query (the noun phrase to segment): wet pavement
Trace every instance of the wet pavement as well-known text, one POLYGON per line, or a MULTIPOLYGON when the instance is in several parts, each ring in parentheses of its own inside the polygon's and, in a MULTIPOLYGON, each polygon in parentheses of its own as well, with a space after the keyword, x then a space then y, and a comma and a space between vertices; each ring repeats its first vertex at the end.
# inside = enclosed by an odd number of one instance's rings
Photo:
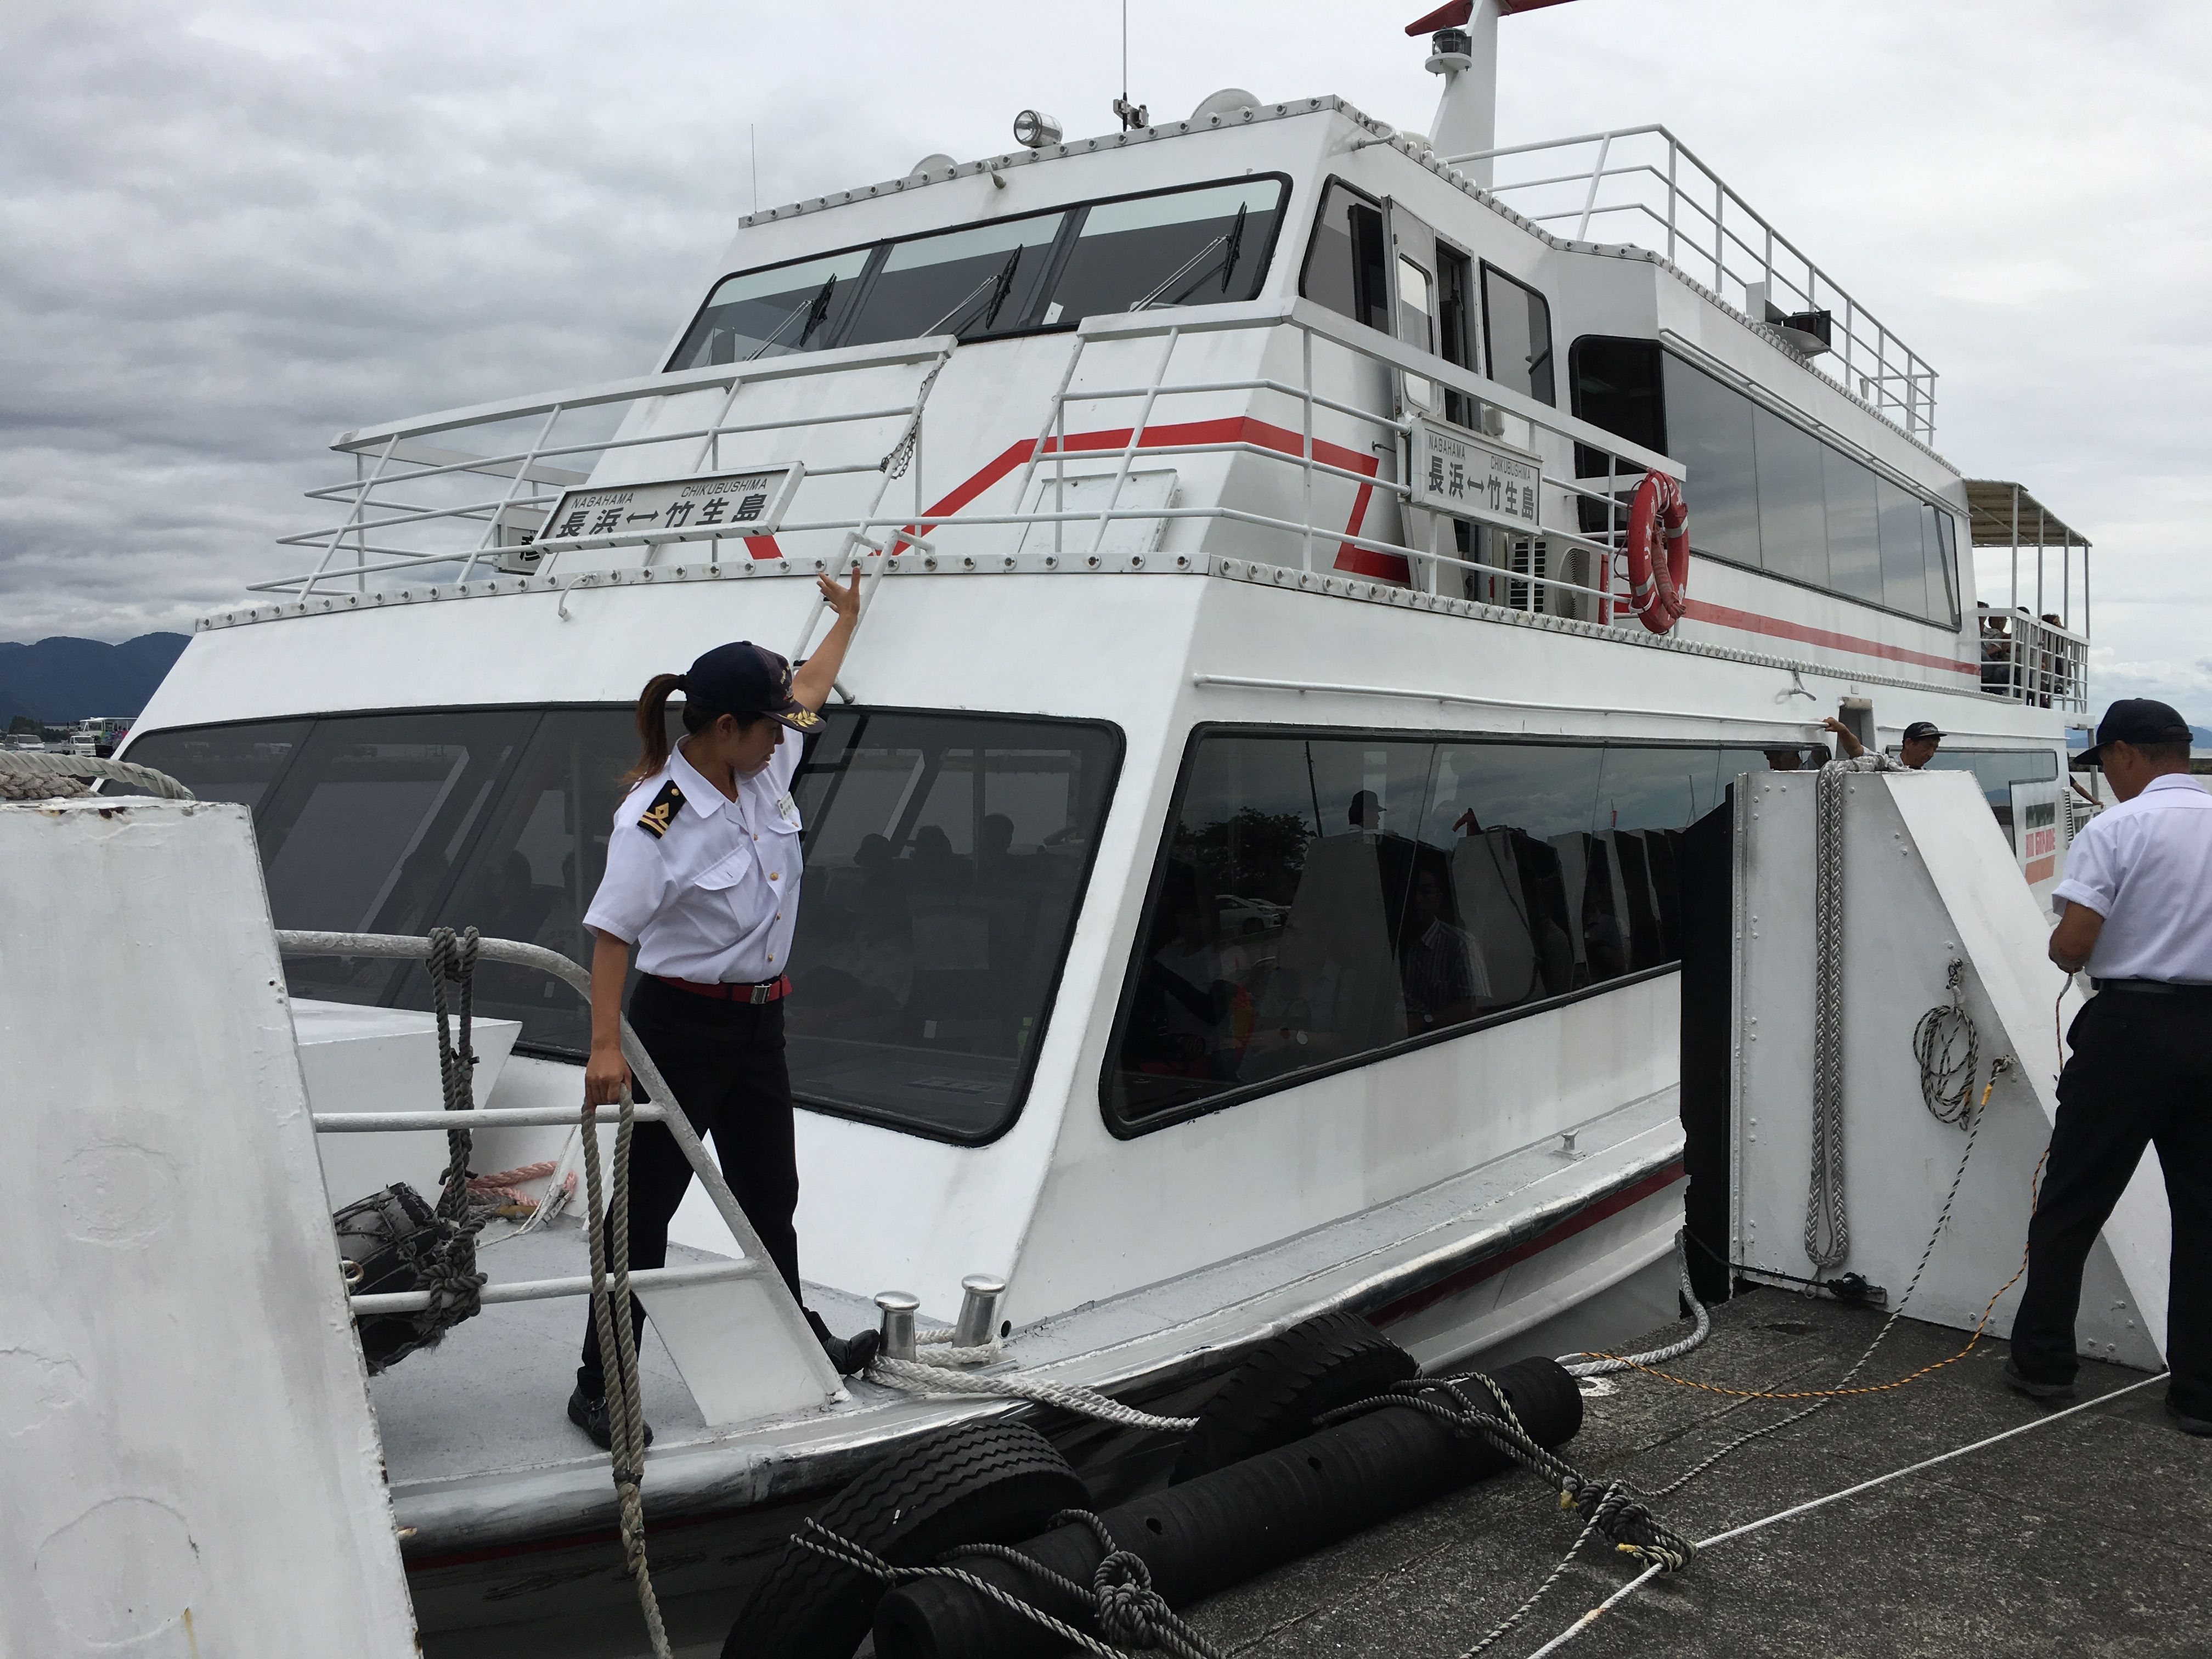
MULTIPOLYGON (((1624 1656, 2212 1655, 2212 1582, 2202 1547, 2212 1528, 2212 1442, 2180 1435, 2162 1413, 2163 1382, 1703 1553, 1686 1573, 1656 1579, 1564 1648, 1578 1659, 1624 1656)), ((1426 1507, 1203 1604, 1192 1621, 1227 1651, 1285 1659, 1375 1656, 1455 1659, 1541 1583, 1579 1529, 1544 1483, 1517 1471, 1426 1507)), ((1698 1540, 2063 1410, 2026 1401, 2001 1383, 2005 1344, 1993 1340, 1904 1389, 1846 1399, 1740 1449, 1656 1509, 1677 1532, 1698 1540)), ((1803 1402, 1741 1401, 1631 1373, 1589 1401, 1583 1431, 1561 1450, 1578 1468, 1656 1490, 1739 1434, 1802 1410, 1803 1402)), ((1707 1382, 1775 1391, 1833 1386, 1881 1328, 1883 1314, 1763 1289, 1715 1309, 1711 1339, 1668 1369, 1707 1382)), ((1534 1612, 1486 1654, 1523 1659, 1637 1574, 1638 1565, 1595 1539, 1534 1612)), ((1964 1333, 1900 1319, 1857 1381, 1887 1382, 1958 1352, 1964 1333)), ((2075 1403, 2142 1381, 2143 1373, 2085 1361, 2075 1403)))

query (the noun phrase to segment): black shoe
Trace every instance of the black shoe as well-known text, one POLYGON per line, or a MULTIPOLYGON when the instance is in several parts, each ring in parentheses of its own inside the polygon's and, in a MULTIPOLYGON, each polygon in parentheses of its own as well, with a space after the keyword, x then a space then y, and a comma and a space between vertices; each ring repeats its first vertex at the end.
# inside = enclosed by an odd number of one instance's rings
POLYGON ((880 1341, 878 1332, 866 1328, 851 1336, 843 1338, 832 1336, 822 1317, 811 1310, 803 1310, 810 1326, 832 1366, 842 1376, 854 1376, 866 1370, 878 1355, 880 1341))
POLYGON ((2192 1437, 2212 1437, 2212 1421, 2191 1416, 2183 1413, 2175 1407, 2169 1398, 2165 1403, 2165 1413, 2181 1431, 2192 1437))
POLYGON ((2018 1370, 2014 1361, 2008 1358, 2003 1368, 2003 1380, 2014 1390, 2033 1399, 2045 1401, 2071 1398, 2075 1393, 2075 1385, 2070 1382, 2056 1382, 2038 1381, 2027 1376, 2018 1370))
MULTIPOLYGON (((609 1407, 604 1396, 588 1396, 580 1383, 572 1393, 566 1409, 570 1420, 583 1430, 600 1449, 611 1450, 612 1435, 609 1407)), ((643 1443, 649 1448, 654 1437, 650 1424, 643 1425, 643 1443)))

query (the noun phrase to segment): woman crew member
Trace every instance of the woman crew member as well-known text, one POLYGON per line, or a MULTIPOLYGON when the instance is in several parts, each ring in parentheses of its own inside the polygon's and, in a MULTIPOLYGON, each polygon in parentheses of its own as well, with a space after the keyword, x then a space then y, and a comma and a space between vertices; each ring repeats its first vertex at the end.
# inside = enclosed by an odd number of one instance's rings
MULTIPOLYGON (((591 1054, 584 1074, 588 1101, 616 1103, 631 1076, 620 1052, 621 992, 634 946, 641 975, 629 1006, 634 1029, 702 1139, 710 1133, 729 1185, 795 1299, 802 1297, 793 1219, 798 1194, 793 1099, 785 1057, 783 1004, 800 885, 800 823, 791 790, 804 746, 786 734, 815 732, 854 631, 860 605, 857 567, 848 586, 817 579, 836 621, 815 653, 794 672, 783 658, 744 641, 720 646, 699 657, 684 675, 658 674, 646 686, 635 709, 642 755, 623 780, 631 786, 615 817, 602 880, 584 921, 593 935, 591 1054), (680 690, 684 735, 672 751, 667 737, 667 703, 680 690)), ((670 1223, 693 1173, 665 1125, 638 1124, 632 1144, 628 1243, 633 1270, 664 1265, 670 1223)), ((604 1448, 610 1441, 605 1371, 595 1327, 589 1318, 569 1417, 604 1448)), ((876 1351, 875 1332, 836 1339, 811 1310, 806 1316, 835 1368, 847 1374, 864 1368, 876 1351)), ((641 1329, 645 1310, 632 1300, 632 1332, 641 1329)))

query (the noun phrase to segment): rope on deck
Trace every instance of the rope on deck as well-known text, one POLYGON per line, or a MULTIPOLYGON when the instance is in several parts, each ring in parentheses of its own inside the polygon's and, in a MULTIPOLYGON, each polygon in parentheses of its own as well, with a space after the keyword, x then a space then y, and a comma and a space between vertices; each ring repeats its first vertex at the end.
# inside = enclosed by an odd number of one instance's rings
POLYGON ((163 799, 189 801, 197 799, 185 786, 163 772, 133 763, 103 758, 32 750, 0 750, 0 800, 33 800, 77 797, 90 793, 88 780, 112 780, 136 786, 140 791, 163 799))
MULTIPOLYGON (((1154 1415, 1127 1405, 1094 1389, 1036 1377, 977 1374, 956 1368, 963 1365, 991 1362, 1004 1357, 995 1343, 975 1347, 945 1347, 942 1358, 897 1359, 878 1354, 864 1374, 872 1382, 927 1398, 994 1395, 1046 1405, 1122 1427, 1162 1432, 1187 1433, 1197 1425, 1198 1418, 1154 1415)), ((922 1334, 917 1343, 945 1340, 933 1334, 922 1334)))

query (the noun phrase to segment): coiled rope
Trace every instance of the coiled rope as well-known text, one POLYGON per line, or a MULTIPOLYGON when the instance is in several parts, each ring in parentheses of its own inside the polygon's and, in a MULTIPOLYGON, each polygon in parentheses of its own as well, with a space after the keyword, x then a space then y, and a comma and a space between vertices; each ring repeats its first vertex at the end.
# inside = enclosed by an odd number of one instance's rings
POLYGON ((191 801, 197 797, 178 780, 152 768, 125 761, 29 750, 0 750, 0 799, 30 800, 81 796, 90 793, 86 781, 106 779, 131 784, 144 793, 163 799, 191 801))
POLYGON ((1938 1122, 1962 1123, 1971 1112, 1974 1079, 1978 1072, 1978 1028, 1963 1007, 1964 961, 1954 957, 1948 964, 1947 986, 1950 1001, 1930 1008, 1916 1025, 1912 1048, 1919 1069, 1923 1101, 1938 1122))

